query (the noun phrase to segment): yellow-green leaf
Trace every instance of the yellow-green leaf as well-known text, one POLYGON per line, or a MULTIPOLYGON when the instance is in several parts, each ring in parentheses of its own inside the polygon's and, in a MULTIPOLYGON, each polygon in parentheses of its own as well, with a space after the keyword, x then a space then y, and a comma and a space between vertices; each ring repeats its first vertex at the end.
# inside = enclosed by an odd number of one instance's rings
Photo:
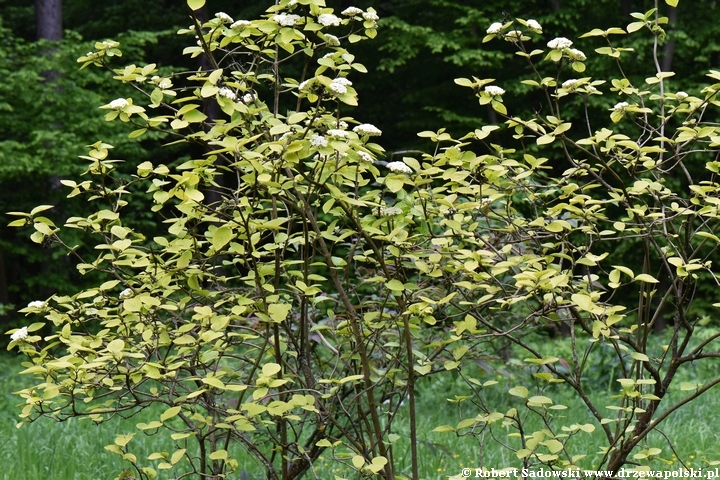
POLYGON ((187 3, 190 8, 194 11, 198 10, 204 6, 205 2, 205 0, 187 0, 187 3))
POLYGON ((523 398, 527 398, 529 393, 528 389, 526 387, 522 386, 516 386, 518 387, 511 388, 508 393, 512 394, 511 395, 523 398))
POLYGON ((181 406, 174 406, 176 407, 171 407, 161 414, 161 421, 164 422, 176 416, 180 412, 181 408, 181 406))

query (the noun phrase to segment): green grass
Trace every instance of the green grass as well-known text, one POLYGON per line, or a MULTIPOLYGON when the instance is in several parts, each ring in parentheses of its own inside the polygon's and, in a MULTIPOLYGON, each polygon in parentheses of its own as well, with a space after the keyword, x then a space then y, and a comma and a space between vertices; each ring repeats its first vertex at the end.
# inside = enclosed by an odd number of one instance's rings
MULTIPOLYGON (((19 356, 1 356, 0 384, 3 393, 0 399, 0 479, 15 480, 80 480, 115 479, 127 465, 116 455, 107 451, 102 447, 113 442, 117 434, 134 432, 136 423, 153 419, 149 411, 129 419, 115 419, 98 426, 78 419, 60 423, 45 419, 16 429, 19 399, 11 393, 22 388, 25 380, 15 373, 21 370, 19 356)), ((453 433, 437 433, 432 430, 439 425, 455 426, 461 418, 470 418, 480 413, 469 401, 458 403, 448 402, 458 396, 469 395, 469 391, 459 379, 448 375, 444 379, 434 378, 420 380, 418 399, 419 461, 422 479, 443 479, 459 474, 462 467, 499 467, 520 466, 514 452, 500 447, 490 434, 458 437, 453 433)), ((705 467, 709 461, 720 460, 720 431, 714 423, 720 407, 720 398, 714 390, 675 413, 660 429, 672 442, 675 454, 659 432, 649 438, 646 446, 661 448, 663 453, 651 464, 652 468, 666 470, 680 467, 677 457, 684 459, 687 467, 705 467)), ((484 381, 495 380, 499 383, 482 391, 485 399, 491 407, 503 412, 512 407, 521 409, 523 400, 507 395, 508 389, 520 383, 511 366, 493 376, 478 368, 476 372, 463 371, 484 381)), ((565 404, 569 409, 554 411, 560 426, 575 423, 597 423, 564 385, 552 385, 543 392, 530 392, 550 396, 555 404, 565 404)), ((395 443, 393 453, 401 472, 409 476, 410 452, 406 405, 400 409, 396 433, 401 438, 395 443)), ((572 442, 572 452, 588 454, 580 466, 594 469, 602 436, 598 427, 592 434, 579 434, 572 442)), ((173 445, 166 440, 137 434, 132 443, 132 450, 141 460, 154 451, 174 451, 173 445)), ((319 479, 331 478, 335 475, 357 478, 345 466, 326 455, 315 466, 319 479)), ((612 373, 598 371, 593 395, 602 402, 613 388, 612 373)), ((701 381, 715 373, 711 367, 704 364, 684 374, 678 381, 701 381)), ((520 440, 507 437, 507 432, 497 423, 492 431, 496 438, 517 448, 520 440)), ((262 471, 245 458, 243 467, 253 474, 236 475, 233 479, 262 478, 262 471)), ((538 418, 530 417, 530 430, 543 428, 538 418)), ((665 400, 676 401, 686 392, 672 391, 665 400)), ((171 474, 161 471, 157 479, 169 479, 171 474)))

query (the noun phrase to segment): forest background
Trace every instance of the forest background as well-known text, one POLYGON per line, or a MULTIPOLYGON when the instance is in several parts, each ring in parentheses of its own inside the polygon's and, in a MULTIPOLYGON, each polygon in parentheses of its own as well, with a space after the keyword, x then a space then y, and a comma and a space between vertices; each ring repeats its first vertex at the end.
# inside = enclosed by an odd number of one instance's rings
MULTIPOLYGON (((96 69, 79 70, 78 57, 93 49, 94 42, 111 38, 122 42, 124 55, 115 66, 156 62, 163 71, 198 68, 202 58, 181 57, 183 39, 175 34, 189 22, 186 3, 169 0, 119 0, 100 3, 88 0, 38 0, 34 2, 8 0, 0 2, 0 210, 5 221, 0 222, 0 321, 6 327, 19 326, 17 310, 33 300, 71 293, 95 280, 91 277, 80 277, 67 253, 48 244, 41 248, 29 241, 28 230, 6 227, 13 217, 3 216, 7 211, 28 211, 40 204, 54 205, 57 216, 84 215, 85 202, 69 200, 60 179, 77 177, 86 167, 77 157, 85 153, 84 146, 101 140, 114 145, 117 158, 129 159, 123 168, 129 173, 148 158, 158 163, 180 164, 194 153, 163 145, 168 141, 156 135, 145 135, 140 141, 129 139, 130 125, 106 122, 99 106, 132 93, 132 86, 108 81, 109 75, 96 69)), ((490 23, 516 16, 536 19, 542 24, 547 38, 559 36, 574 38, 594 28, 604 29, 628 23, 630 13, 648 11, 654 2, 637 0, 524 0, 511 3, 497 0, 386 0, 379 2, 360 0, 352 3, 360 8, 375 7, 381 19, 380 33, 374 41, 357 44, 353 52, 371 73, 355 85, 361 100, 353 114, 392 134, 381 139, 389 160, 401 152, 425 148, 430 144, 416 132, 446 127, 452 136, 499 120, 492 108, 467 101, 467 92, 453 83, 453 78, 493 76, 499 84, 511 86, 505 101, 511 111, 523 113, 521 85, 518 79, 525 75, 524 60, 515 55, 511 44, 487 46, 481 42, 490 23)), ((662 70, 684 73, 669 81, 674 90, 691 91, 702 83, 704 74, 720 61, 719 24, 715 21, 720 5, 713 0, 698 0, 667 9, 669 40, 662 45, 662 70)), ((269 2, 213 0, 199 14, 207 16, 223 10, 238 18, 258 18, 269 2)), ((651 50, 651 38, 628 37, 626 47, 634 48, 637 61, 625 66, 627 78, 644 77, 651 50)), ((150 229, 147 205, 134 205, 134 221, 150 229)), ((613 66, 599 64, 597 55, 588 61, 588 67, 599 76, 613 66)), ((338 11, 351 5, 349 1, 328 1, 338 11)), ((76 239, 78 245, 83 249, 83 238, 76 239)))

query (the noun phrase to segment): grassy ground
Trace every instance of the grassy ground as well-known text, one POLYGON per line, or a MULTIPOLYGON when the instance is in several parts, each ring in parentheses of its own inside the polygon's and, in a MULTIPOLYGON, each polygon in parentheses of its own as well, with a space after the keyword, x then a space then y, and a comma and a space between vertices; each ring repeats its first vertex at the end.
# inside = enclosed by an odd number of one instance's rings
MULTIPOLYGON (((80 480, 115 479, 127 465, 102 447, 112 443, 117 434, 133 432, 136 423, 150 419, 148 414, 126 420, 112 421, 99 426, 80 420, 57 423, 45 419, 16 429, 18 409, 13 407, 21 401, 10 393, 21 388, 23 380, 15 374, 21 369, 18 356, 2 356, 0 360, 0 439, 0 479, 15 480, 80 480)), ((422 479, 443 479, 459 474, 462 467, 496 467, 519 466, 514 452, 499 447, 490 435, 457 437, 454 433, 436 433, 431 430, 440 425, 456 425, 460 418, 472 417, 480 413, 467 402, 459 404, 447 401, 458 395, 467 395, 468 391, 458 379, 434 380, 421 382, 419 398, 420 467, 422 479)), ((720 431, 716 424, 717 412, 720 408, 720 397, 712 391, 673 415, 661 430, 672 442, 673 449, 659 433, 649 439, 648 446, 662 448, 663 453, 651 465, 656 469, 671 469, 680 467, 677 457, 684 458, 688 467, 706 467, 709 461, 720 460, 720 431)), ((569 409, 555 411, 560 421, 567 423, 596 423, 564 386, 554 386, 545 393, 557 404, 565 404, 569 409)), ((521 401, 507 396, 506 391, 517 384, 517 380, 500 375, 493 377, 479 370, 475 374, 483 380, 495 379, 500 383, 486 390, 486 400, 500 410, 521 406, 521 401)), ((588 454, 582 465, 592 469, 601 439, 599 428, 593 433, 580 435, 574 440, 574 451, 588 454)), ((398 433, 400 437, 395 446, 394 454, 399 465, 407 466, 402 473, 409 474, 409 443, 407 439, 407 421, 400 420, 398 433)), ((156 438, 138 436, 133 441, 133 451, 141 458, 153 451, 174 450, 172 445, 159 445, 156 438)), ((335 475, 354 477, 339 463, 327 457, 316 465, 318 478, 331 478, 335 475)), ((605 397, 612 388, 612 371, 605 376, 596 371, 598 382, 596 394, 605 397)), ((696 381, 713 373, 710 369, 686 374, 688 380, 696 381)), ((517 443, 516 439, 508 440, 506 431, 499 427, 493 431, 497 439, 517 443)), ((259 476, 259 470, 248 464, 245 468, 259 476)), ((669 400, 680 398, 681 392, 670 393, 669 400)), ((234 477, 243 480, 255 477, 246 474, 234 477)), ((532 421, 534 428, 541 428, 540 422, 532 421)), ((161 473, 159 479, 169 479, 161 473)))

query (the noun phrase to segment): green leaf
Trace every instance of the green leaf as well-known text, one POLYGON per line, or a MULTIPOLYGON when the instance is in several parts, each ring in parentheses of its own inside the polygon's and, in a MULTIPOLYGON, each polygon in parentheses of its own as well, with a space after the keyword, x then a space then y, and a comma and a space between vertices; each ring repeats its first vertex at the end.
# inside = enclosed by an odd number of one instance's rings
POLYGON ((646 355, 638 352, 631 352, 631 357, 636 360, 644 362, 648 362, 650 358, 646 355))
POLYGON ((274 375, 281 371, 281 367, 279 364, 275 363, 268 363, 264 365, 263 364, 262 370, 263 376, 269 377, 274 375))
POLYGON ((397 292, 401 292, 405 290, 405 288, 404 284, 400 281, 396 279, 392 279, 394 280, 391 280, 386 283, 386 287, 390 290, 397 292))
POLYGON ((217 251, 219 251, 233 239, 233 233, 231 228, 227 226, 222 226, 214 231, 212 234, 211 241, 213 248, 217 251))
POLYGON ((443 433, 450 432, 455 432, 455 428, 451 426, 447 425, 441 425, 443 426, 439 426, 434 429, 433 428, 433 432, 443 433))
POLYGON ((667 5, 671 6, 672 7, 677 7, 679 0, 665 0, 667 5))
POLYGON ((205 4, 205 0, 187 0, 187 3, 190 8, 194 11, 201 9, 205 4))
POLYGON ((112 341, 107 345, 107 350, 112 353, 117 353, 121 352, 124 348, 125 346, 125 342, 121 339, 116 339, 112 341))
POLYGON ((635 278, 635 280, 647 283, 659 283, 659 281, 652 276, 648 274, 638 274, 635 278))
POLYGON ((166 411, 162 413, 160 418, 162 422, 164 422, 178 415, 178 414, 181 410, 181 406, 174 406, 176 407, 171 407, 166 410, 166 411))
POLYGON ((523 398, 527 398, 529 393, 529 392, 527 388, 523 386, 518 386, 513 388, 512 388, 507 392, 511 394, 511 395, 523 398))
POLYGON ((268 314, 272 320, 278 323, 284 321, 287 317, 292 307, 290 304, 280 304, 275 303, 268 305, 268 314))

